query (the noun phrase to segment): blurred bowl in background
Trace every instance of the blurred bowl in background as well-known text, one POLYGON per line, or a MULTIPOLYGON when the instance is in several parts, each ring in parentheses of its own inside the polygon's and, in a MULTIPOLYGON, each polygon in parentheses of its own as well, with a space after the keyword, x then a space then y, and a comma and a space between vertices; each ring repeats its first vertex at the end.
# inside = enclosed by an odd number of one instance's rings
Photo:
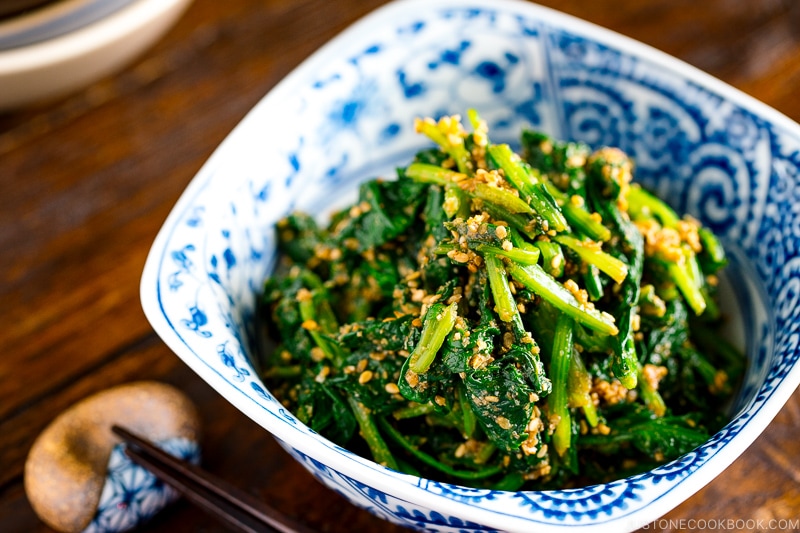
POLYGON ((0 20, 0 111, 5 111, 36 102, 69 94, 122 67, 161 37, 174 23, 189 5, 191 0, 62 0, 0 20))
POLYGON ((0 50, 8 50, 46 41, 79 29, 104 18, 126 6, 132 3, 136 0, 68 0, 50 1, 44 3, 40 1, 36 7, 26 9, 0 21, 0 50))
POLYGON ((54 2, 59 0, 5 0, 0 3, 0 18, 5 17, 15 16, 29 10, 38 8, 46 4, 54 2))

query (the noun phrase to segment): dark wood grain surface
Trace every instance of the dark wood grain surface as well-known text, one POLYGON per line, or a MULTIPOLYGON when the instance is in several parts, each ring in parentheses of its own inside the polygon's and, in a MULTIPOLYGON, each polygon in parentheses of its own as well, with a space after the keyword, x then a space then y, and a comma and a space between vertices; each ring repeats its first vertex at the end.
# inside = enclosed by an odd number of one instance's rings
MULTIPOLYGON (((25 499, 22 464, 35 437, 58 413, 81 398, 115 384, 150 378, 176 385, 194 400, 203 414, 205 432, 202 443, 207 468, 323 532, 401 531, 350 505, 317 482, 281 450, 269 435, 230 405, 179 361, 152 331, 139 305, 138 284, 146 254, 163 220, 188 182, 223 138, 268 90, 322 44, 383 1, 375 0, 196 0, 177 24, 163 39, 123 70, 65 98, 0 115, 0 417, 0 532, 47 532, 25 499)), ((793 0, 542 0, 545 4, 633 37, 687 61, 800 121, 800 2, 793 0)), ((796 392, 762 436, 723 474, 664 518, 655 530, 685 528, 689 520, 743 520, 746 527, 774 519, 800 519, 800 394, 796 392)), ((144 528, 152 532, 225 531, 225 527, 185 503, 177 503, 144 528)))

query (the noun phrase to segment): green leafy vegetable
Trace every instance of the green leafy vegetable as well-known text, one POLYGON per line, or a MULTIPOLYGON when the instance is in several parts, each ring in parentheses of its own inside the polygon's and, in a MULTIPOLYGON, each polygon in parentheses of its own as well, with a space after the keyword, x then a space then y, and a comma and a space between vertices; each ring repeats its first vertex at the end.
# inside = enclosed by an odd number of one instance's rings
POLYGON ((618 149, 556 140, 540 132, 522 131, 520 153, 489 140, 487 126, 475 110, 469 110, 469 132, 457 116, 417 120, 415 129, 434 143, 397 171, 397 179, 375 179, 361 184, 355 204, 333 215, 327 227, 302 212, 289 215, 276 226, 281 259, 273 275, 265 281, 257 312, 269 349, 258 365, 271 390, 305 424, 329 438, 388 467, 441 480, 504 490, 559 488, 607 480, 650 468, 692 450, 725 422, 725 407, 745 369, 743 354, 717 336, 721 316, 716 301, 716 275, 727 263, 722 243, 696 220, 680 216, 667 204, 633 183, 633 161, 618 149))

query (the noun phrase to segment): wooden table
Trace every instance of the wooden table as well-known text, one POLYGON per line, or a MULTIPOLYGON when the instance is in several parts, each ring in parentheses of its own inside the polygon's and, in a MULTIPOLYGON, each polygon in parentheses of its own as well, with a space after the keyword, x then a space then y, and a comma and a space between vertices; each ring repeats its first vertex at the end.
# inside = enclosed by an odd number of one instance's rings
MULTIPOLYGON (((138 283, 148 249, 169 210, 197 170, 244 114, 287 73, 334 35, 383 1, 373 0, 197 0, 169 34, 126 69, 64 99, 0 115, 0 405, 0 532, 49 532, 29 507, 23 488, 23 462, 34 439, 53 417, 77 400, 112 385, 147 378, 171 383, 183 390, 200 406, 206 431, 202 442, 206 467, 324 532, 400 531, 348 504, 318 483, 282 451, 267 433, 231 406, 175 357, 153 332, 139 306, 138 283)), ((800 121, 800 3, 795 0, 542 0, 546 4, 639 39, 699 67, 800 121)), ((795 394, 762 436, 720 477, 665 517, 657 529, 686 529, 689 519, 744 520, 743 525, 757 525, 757 520, 800 518, 800 438, 800 393, 795 394)), ((184 502, 156 517, 146 531, 225 531, 224 527, 184 502)))

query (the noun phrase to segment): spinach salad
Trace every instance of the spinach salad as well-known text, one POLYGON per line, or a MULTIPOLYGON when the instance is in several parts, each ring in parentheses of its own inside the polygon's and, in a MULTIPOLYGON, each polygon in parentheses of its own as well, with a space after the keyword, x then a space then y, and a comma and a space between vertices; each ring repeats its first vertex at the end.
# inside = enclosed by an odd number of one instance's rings
POLYGON ((281 257, 274 273, 265 283, 257 311, 262 333, 273 345, 261 355, 261 372, 271 391, 303 422, 336 443, 392 469, 456 484, 503 490, 563 488, 608 481, 653 468, 699 446, 726 422, 725 409, 746 366, 743 355, 719 338, 718 271, 726 265, 725 251, 712 233, 690 217, 680 217, 665 203, 633 182, 633 161, 619 149, 559 141, 534 131, 522 131, 519 154, 506 144, 492 144, 484 121, 472 110, 468 111, 469 132, 458 116, 415 120, 415 129, 433 142, 392 179, 377 179, 361 184, 356 203, 334 215, 325 228, 303 212, 290 214, 276 225, 281 257))

